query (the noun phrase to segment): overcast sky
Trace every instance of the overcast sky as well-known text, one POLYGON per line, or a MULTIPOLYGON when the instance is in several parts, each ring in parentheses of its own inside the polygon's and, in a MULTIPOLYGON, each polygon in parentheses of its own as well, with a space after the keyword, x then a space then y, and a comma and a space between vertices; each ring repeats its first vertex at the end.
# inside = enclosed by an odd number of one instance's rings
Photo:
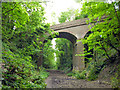
MULTIPOLYGON (((60 17, 60 12, 66 11, 69 9, 67 8, 72 9, 80 9, 82 6, 82 4, 74 2, 76 1, 74 0, 46 0, 47 2, 46 6, 44 3, 43 5, 45 8, 45 13, 46 11, 45 17, 47 18, 46 22, 49 23, 56 22, 54 23, 59 24, 58 19, 59 15, 60 17), (51 17, 51 16, 53 12, 55 13, 54 17, 51 17)), ((102 1, 106 1, 110 3, 116 1, 120 1, 118 0, 100 0, 102 1)), ((98 0, 93 0, 96 1, 98 0)), ((83 1, 84 3, 84 0, 83 1)))
POLYGON ((82 6, 82 5, 77 3, 73 0, 50 0, 45 6, 44 4, 46 14, 45 15, 45 16, 48 20, 45 21, 49 23, 56 22, 57 25, 58 23, 57 17, 60 15, 60 12, 65 11, 69 10, 68 9, 68 8, 73 9, 78 9, 79 7, 79 10, 82 6), (55 14, 55 18, 52 18, 51 16, 54 11, 56 15, 55 14))

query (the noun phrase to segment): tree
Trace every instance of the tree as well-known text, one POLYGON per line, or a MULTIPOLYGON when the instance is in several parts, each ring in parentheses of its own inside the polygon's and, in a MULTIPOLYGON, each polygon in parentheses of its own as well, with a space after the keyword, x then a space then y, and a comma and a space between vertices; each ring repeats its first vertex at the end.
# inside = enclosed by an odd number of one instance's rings
POLYGON ((54 53, 57 51, 52 48, 51 40, 49 40, 44 44, 43 51, 43 57, 44 55, 43 62, 43 67, 45 67, 47 69, 56 69, 57 67, 54 54, 54 53))
POLYGON ((75 2, 79 3, 83 0, 74 0, 75 2))
POLYGON ((65 21, 70 21, 74 18, 72 18, 74 15, 74 10, 72 9, 68 9, 68 11, 61 12, 61 14, 59 18, 58 19, 60 23, 67 22, 65 21))
POLYGON ((58 49, 59 53, 55 53, 58 55, 56 56, 60 56, 59 57, 57 61, 59 62, 58 65, 58 69, 63 70, 67 68, 68 70, 72 70, 72 59, 73 49, 72 51, 73 46, 71 42, 69 40, 62 38, 57 38, 56 41, 56 49, 58 49))
POLYGON ((119 49, 120 43, 120 9, 115 6, 118 5, 119 7, 120 1, 118 2, 112 2, 111 4, 103 2, 85 2, 83 5, 82 11, 81 13, 88 15, 89 20, 86 22, 92 25, 88 26, 92 28, 87 32, 92 32, 83 39, 82 40, 83 44, 87 45, 87 49, 85 49, 84 56, 93 54, 93 58, 87 58, 89 61, 87 69, 86 67, 87 72, 87 76, 89 80, 93 80, 96 79, 98 74, 103 67, 106 63, 106 62, 108 63, 113 62, 114 58, 113 60, 112 57, 113 55, 117 57, 120 55, 120 47, 119 49), (90 52, 93 51, 93 53, 90 52))
POLYGON ((58 19, 61 24, 62 23, 69 21, 71 21, 79 19, 86 18, 88 16, 86 14, 82 14, 79 9, 68 9, 68 11, 61 12, 60 18, 59 16, 58 19))
POLYGON ((37 66, 35 62, 39 59, 39 54, 41 50, 41 46, 42 42, 41 43, 41 38, 45 37, 45 35, 44 33, 49 31, 50 33, 49 24, 44 23, 45 18, 44 15, 44 9, 39 2, 28 2, 30 3, 24 2, 2 2, 2 38, 3 46, 2 53, 3 64, 4 62, 2 69, 3 67, 3 80, 2 85, 3 83, 3 88, 7 87, 20 88, 32 87, 41 88, 45 88, 45 83, 43 82, 43 78, 41 77, 40 70, 38 73, 36 70, 37 66))
POLYGON ((88 2, 90 3, 85 3, 83 6, 83 10, 82 12, 86 14, 88 14, 89 22, 94 22, 95 25, 94 25, 90 31, 92 32, 87 38, 82 41, 86 43, 87 43, 89 47, 89 51, 90 50, 94 48, 94 50, 100 52, 104 53, 107 57, 108 58, 110 59, 110 57, 107 50, 111 49, 115 49, 119 54, 120 52, 119 48, 120 42, 119 34, 120 32, 120 21, 119 23, 120 17, 119 15, 120 11, 117 9, 115 9, 115 4, 119 4, 116 2, 115 2, 111 4, 106 3, 102 2, 88 2), (96 22, 95 20, 96 18, 96 22), (90 11, 92 12, 89 12, 90 11), (104 17, 106 18, 103 18, 104 17))

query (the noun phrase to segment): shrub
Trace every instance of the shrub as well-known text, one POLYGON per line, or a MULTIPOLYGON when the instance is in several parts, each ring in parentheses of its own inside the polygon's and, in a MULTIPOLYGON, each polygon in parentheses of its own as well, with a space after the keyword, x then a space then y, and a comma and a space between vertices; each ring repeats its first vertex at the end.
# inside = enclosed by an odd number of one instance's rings
POLYGON ((76 74, 73 72, 71 72, 66 75, 70 76, 74 76, 76 74))
POLYGON ((111 77, 111 84, 113 88, 120 88, 120 80, 119 73, 117 71, 114 76, 111 77))
POLYGON ((2 85, 3 90, 5 88, 12 88, 10 87, 15 88, 45 88, 46 86, 45 81, 44 83, 45 78, 49 75, 48 74, 45 70, 36 71, 35 69, 30 71, 29 70, 30 74, 28 76, 27 73, 19 74, 20 73, 18 70, 18 73, 10 74, 12 73, 8 74, 8 71, 4 73, 3 74, 3 82, 2 80, 3 86, 2 85))
POLYGON ((82 71, 81 73, 78 71, 74 71, 67 74, 69 76, 73 76, 78 79, 85 79, 86 77, 86 70, 82 71))
POLYGON ((82 71, 81 73, 79 72, 76 73, 75 77, 78 79, 85 79, 86 77, 86 70, 82 71))
POLYGON ((95 80, 98 76, 99 75, 95 72, 97 71, 96 67, 92 67, 94 68, 91 68, 89 72, 87 77, 89 81, 95 80))

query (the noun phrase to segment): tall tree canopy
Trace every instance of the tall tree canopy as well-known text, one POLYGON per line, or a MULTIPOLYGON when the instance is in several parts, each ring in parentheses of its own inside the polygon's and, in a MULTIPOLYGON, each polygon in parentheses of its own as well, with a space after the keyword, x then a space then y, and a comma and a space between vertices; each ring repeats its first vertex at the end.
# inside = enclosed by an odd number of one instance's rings
POLYGON ((35 70, 37 67, 38 66, 34 63, 39 59, 39 54, 41 50, 41 46, 42 42, 41 43, 41 38, 45 37, 45 32, 50 32, 49 24, 45 24, 44 22, 45 20, 44 13, 44 9, 39 2, 2 2, 2 38, 3 46, 2 50, 3 56, 2 54, 3 64, 3 87, 12 87, 17 88, 32 87, 43 88, 46 86, 44 82, 43 84, 43 79, 40 74, 40 72, 38 72, 35 70))
MULTIPOLYGON (((104 66, 104 65, 112 62, 115 61, 115 58, 120 56, 120 1, 118 2, 107 3, 103 2, 85 2, 83 5, 82 11, 81 13, 88 15, 89 20, 87 22, 89 25, 90 29, 88 35, 87 33, 84 39, 82 39, 83 44, 86 46, 84 50, 85 50, 83 55, 85 56, 89 56, 91 57, 87 57, 87 65, 86 69, 87 77, 89 80, 93 80, 96 79, 98 74, 104 66), (113 55, 114 57, 113 59, 113 55)), ((119 75, 119 73, 116 74, 119 75)), ((81 57, 81 54, 80 55, 81 57)), ((118 76, 117 77, 118 79, 118 76)))
POLYGON ((118 5, 119 5, 120 2, 114 2, 110 4, 109 3, 99 2, 90 2, 88 3, 84 3, 82 11, 82 13, 87 14, 89 19, 88 23, 94 23, 93 26, 90 30, 92 32, 88 37, 83 40, 83 42, 88 44, 89 50, 93 49, 94 47, 94 50, 99 52, 100 53, 105 54, 110 60, 110 57, 107 51, 107 50, 111 49, 115 49, 120 55, 120 48, 119 50, 120 42, 120 36, 119 38, 120 34, 120 9, 115 7, 118 5))
POLYGON ((63 23, 69 21, 75 20, 83 18, 86 18, 87 16, 87 14, 85 14, 81 13, 79 9, 68 9, 67 11, 61 12, 60 16, 58 17, 59 23, 63 23))

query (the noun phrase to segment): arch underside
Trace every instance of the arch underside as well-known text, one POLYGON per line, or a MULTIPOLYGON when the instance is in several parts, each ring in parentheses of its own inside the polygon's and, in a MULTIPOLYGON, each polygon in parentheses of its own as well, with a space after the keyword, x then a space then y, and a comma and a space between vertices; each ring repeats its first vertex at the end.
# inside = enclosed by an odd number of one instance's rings
MULTIPOLYGON (((54 38, 63 38, 67 39, 73 43, 74 45, 76 43, 77 37, 67 32, 59 32, 59 35, 56 35, 54 38)), ((47 38, 52 40, 53 38, 52 36, 50 36, 47 38)), ((44 43, 48 41, 46 40, 45 40, 44 43)))

